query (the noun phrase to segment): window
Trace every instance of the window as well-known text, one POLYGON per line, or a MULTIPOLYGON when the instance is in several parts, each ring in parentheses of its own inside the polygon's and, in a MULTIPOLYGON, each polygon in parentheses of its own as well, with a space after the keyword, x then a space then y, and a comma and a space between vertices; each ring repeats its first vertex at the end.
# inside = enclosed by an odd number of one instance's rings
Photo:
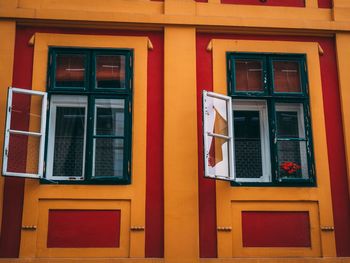
MULTIPOLYGON (((40 123, 41 130, 33 132, 27 128, 9 128, 8 137, 13 137, 13 143, 8 143, 6 150, 11 153, 17 149, 21 138, 14 138, 14 136, 23 136, 22 143, 29 143, 28 138, 40 138, 40 154, 43 155, 44 141, 46 145, 45 158, 46 164, 39 163, 39 167, 44 166, 46 170, 33 173, 31 177, 37 177, 44 178, 48 181, 63 182, 77 182, 89 184, 119 183, 124 184, 130 183, 131 155, 132 63, 132 50, 102 50, 51 48, 49 52, 48 93, 28 91, 23 92, 19 89, 14 89, 15 92, 32 96, 23 101, 28 105, 33 106, 33 98, 43 96, 46 104, 46 95, 48 100, 47 128, 44 121, 40 123)), ((23 122, 13 109, 9 118, 15 124, 23 122)), ((24 116, 33 115, 32 107, 23 108, 24 116)), ((9 105, 20 105, 20 98, 10 101, 9 95, 9 105)), ((9 164, 3 169, 8 170, 13 166, 10 155, 9 164)), ((32 119, 26 117, 27 123, 30 122, 29 127, 33 126, 32 119)), ((31 152, 22 152, 22 156, 31 155, 31 152)), ((45 110, 35 116, 45 116, 45 110)), ((24 169, 22 173, 28 175, 28 171, 24 169)), ((17 172, 14 167, 12 172, 17 172)), ((10 89, 11 95, 14 90, 10 89)), ((45 104, 42 108, 46 109, 45 104)))
POLYGON ((47 180, 75 180, 88 182, 113 181, 128 183, 130 179, 131 133, 131 92, 132 56, 131 51, 125 50, 86 50, 64 49, 50 49, 49 95, 50 105, 46 173, 47 180))
MULTIPOLYGON (((228 90, 230 96, 225 98, 225 102, 232 104, 232 138, 227 138, 228 141, 232 141, 232 149, 224 148, 216 149, 215 155, 210 149, 212 142, 205 144, 205 167, 209 170, 218 170, 210 175, 206 170, 206 176, 214 178, 224 177, 238 184, 249 185, 261 184, 266 185, 315 185, 315 177, 313 158, 312 141, 307 76, 305 55, 259 54, 227 53, 228 79, 228 90), (231 167, 224 163, 230 159, 217 160, 214 164, 209 162, 217 155, 218 151, 223 152, 223 156, 233 155, 231 167), (215 169, 221 165, 225 168, 222 171, 215 169)), ((205 139, 217 128, 217 118, 212 116, 212 124, 204 125, 205 139)), ((208 110, 208 102, 204 100, 204 116, 208 110)), ((218 112, 215 108, 210 114, 218 116, 218 112)))

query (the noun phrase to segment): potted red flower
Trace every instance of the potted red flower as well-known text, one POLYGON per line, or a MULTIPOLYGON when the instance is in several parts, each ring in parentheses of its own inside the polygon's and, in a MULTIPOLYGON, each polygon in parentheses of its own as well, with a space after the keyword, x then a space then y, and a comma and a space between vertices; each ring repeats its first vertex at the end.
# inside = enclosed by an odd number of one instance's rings
POLYGON ((288 161, 282 162, 280 166, 281 172, 282 177, 299 177, 301 176, 301 172, 300 174, 299 171, 301 168, 301 166, 294 162, 288 161))

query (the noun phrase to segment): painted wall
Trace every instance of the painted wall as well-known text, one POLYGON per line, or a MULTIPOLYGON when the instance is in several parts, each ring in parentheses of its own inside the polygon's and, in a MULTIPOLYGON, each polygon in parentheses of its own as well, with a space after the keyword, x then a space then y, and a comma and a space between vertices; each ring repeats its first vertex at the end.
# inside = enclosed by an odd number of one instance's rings
MULTIPOLYGON (((335 228, 335 233, 338 256, 350 256, 350 228, 348 223, 350 219, 349 194, 347 187, 347 177, 341 116, 340 111, 340 104, 334 39, 328 38, 295 37, 277 36, 254 36, 214 34, 201 34, 197 34, 197 82, 198 108, 201 108, 201 96, 202 90, 212 90, 213 77, 212 70, 212 54, 206 50, 211 39, 236 39, 292 41, 319 42, 325 53, 320 58, 323 96, 325 111, 328 150, 331 181, 332 198, 335 228)), ((216 208, 216 196, 215 181, 203 178, 202 147, 202 140, 200 137, 198 141, 199 147, 198 153, 199 157, 199 200, 200 222, 200 249, 202 257, 216 257, 217 253, 216 208)), ((202 134, 201 121, 201 114, 199 111, 198 116, 198 134, 202 134)))
MULTIPOLYGON (((147 147, 147 174, 146 197, 146 237, 145 257, 163 257, 163 164, 163 157, 162 153, 163 149, 163 76, 163 38, 161 33, 153 32, 139 32, 104 30, 73 30, 69 29, 17 27, 16 35, 15 56, 13 86, 23 88, 29 88, 32 86, 33 56, 33 47, 27 44, 35 32, 44 32, 68 34, 85 34, 145 36, 149 37, 153 45, 153 49, 149 53, 147 78, 148 82, 147 125, 147 145, 152 147, 147 147)), ((24 179, 12 178, 5 178, 4 205, 2 227, 2 233, 0 241, 0 253, 1 257, 18 257, 21 234, 23 201, 24 195, 24 179)))

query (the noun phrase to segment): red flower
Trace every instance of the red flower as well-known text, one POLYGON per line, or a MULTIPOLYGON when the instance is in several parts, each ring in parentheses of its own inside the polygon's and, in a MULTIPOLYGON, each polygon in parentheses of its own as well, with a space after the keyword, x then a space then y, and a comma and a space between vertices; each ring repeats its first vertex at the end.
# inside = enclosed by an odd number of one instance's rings
POLYGON ((281 169, 290 175, 293 174, 299 170, 300 170, 301 166, 296 163, 288 161, 284 162, 280 165, 280 167, 281 169))

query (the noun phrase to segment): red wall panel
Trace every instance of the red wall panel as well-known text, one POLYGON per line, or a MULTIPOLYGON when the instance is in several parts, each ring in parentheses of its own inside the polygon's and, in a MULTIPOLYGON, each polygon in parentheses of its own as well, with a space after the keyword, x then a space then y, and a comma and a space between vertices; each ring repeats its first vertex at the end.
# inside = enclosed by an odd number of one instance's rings
MULTIPOLYGON (((198 33, 196 46, 197 50, 197 105, 198 109, 202 108, 201 95, 203 90, 207 90, 211 91, 213 88, 212 71, 212 52, 205 50, 211 39, 236 39, 259 40, 294 41, 318 42, 324 50, 324 54, 320 58, 322 85, 326 124, 327 142, 329 161, 332 196, 333 212, 335 227, 336 248, 338 256, 350 256, 350 220, 350 205, 347 176, 343 132, 341 113, 337 71, 335 44, 334 39, 330 38, 316 37, 276 36, 257 36, 198 33)), ((203 178, 203 146, 202 139, 199 135, 198 139, 199 197, 199 209, 200 257, 217 257, 216 242, 216 201, 215 182, 209 179, 203 178)), ((198 134, 202 134, 202 122, 201 110, 198 110, 198 134)))
POLYGON ((246 247, 311 247, 310 230, 309 216, 308 212, 283 212, 261 211, 242 211, 242 232, 243 246, 246 247))
POLYGON ((226 4, 234 4, 253 5, 272 6, 278 6, 297 7, 305 7, 305 1, 303 0, 221 0, 221 3, 226 4))
POLYGON ((332 0, 318 0, 318 4, 319 8, 332 8, 333 4, 332 0))
POLYGON ((49 210, 47 248, 80 248, 103 247, 119 247, 120 239, 120 224, 121 214, 120 210, 64 210, 49 210))
MULTIPOLYGON (((147 171, 146 178, 147 182, 146 189, 146 229, 145 233, 146 243, 145 253, 146 257, 164 257, 164 242, 163 177, 163 97, 163 32, 157 32, 126 31, 116 30, 83 29, 45 28, 19 26, 16 31, 15 56, 13 86, 24 88, 30 88, 32 83, 33 47, 27 44, 29 40, 35 32, 52 33, 98 35, 114 35, 145 36, 149 37, 153 44, 154 49, 149 51, 148 70, 147 74, 148 84, 147 123, 147 171)), ((19 252, 24 191, 24 180, 16 178, 5 178, 3 206, 3 214, 1 230, 0 247, 0 257, 18 257, 19 252)))

